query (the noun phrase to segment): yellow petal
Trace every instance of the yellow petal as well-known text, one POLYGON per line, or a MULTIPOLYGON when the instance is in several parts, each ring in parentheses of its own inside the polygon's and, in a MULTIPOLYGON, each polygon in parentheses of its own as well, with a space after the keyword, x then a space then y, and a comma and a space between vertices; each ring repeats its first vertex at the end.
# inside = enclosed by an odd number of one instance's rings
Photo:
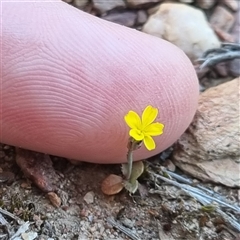
POLYGON ((142 124, 143 128, 144 128, 152 123, 153 123, 153 122, 156 118, 158 114, 158 109, 151 106, 147 106, 144 111, 142 115, 142 124))
POLYGON ((141 131, 137 129, 132 129, 129 131, 129 135, 137 141, 142 141, 144 139, 144 135, 143 135, 142 131, 141 131))
POLYGON ((141 129, 141 120, 139 116, 136 112, 132 111, 129 111, 128 114, 126 114, 124 118, 125 120, 125 121, 130 128, 141 129))
POLYGON ((156 147, 155 143, 152 137, 150 136, 145 135, 143 141, 146 147, 149 151, 154 150, 156 147))
POLYGON ((163 133, 164 125, 164 124, 157 122, 155 123, 153 123, 146 127, 145 126, 144 133, 144 134, 152 136, 157 136, 162 134, 163 133))

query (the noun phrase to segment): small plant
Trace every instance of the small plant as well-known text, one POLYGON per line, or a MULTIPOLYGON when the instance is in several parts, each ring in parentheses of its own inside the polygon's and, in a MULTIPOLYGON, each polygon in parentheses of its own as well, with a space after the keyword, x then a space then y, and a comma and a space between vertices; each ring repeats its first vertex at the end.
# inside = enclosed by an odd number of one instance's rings
POLYGON ((102 190, 105 194, 110 195, 115 194, 119 192, 125 187, 130 193, 134 193, 138 188, 138 182, 137 180, 144 170, 144 165, 142 161, 137 162, 133 163, 133 152, 141 147, 143 143, 149 151, 156 149, 156 145, 153 137, 163 134, 164 124, 158 122, 154 122, 158 114, 158 109, 153 107, 149 105, 144 110, 141 117, 134 111, 130 111, 125 115, 124 119, 126 123, 130 127, 129 134, 129 138, 127 146, 128 150, 127 155, 127 163, 122 165, 122 172, 124 177, 122 178, 119 176, 112 174, 105 179, 102 184, 102 190))

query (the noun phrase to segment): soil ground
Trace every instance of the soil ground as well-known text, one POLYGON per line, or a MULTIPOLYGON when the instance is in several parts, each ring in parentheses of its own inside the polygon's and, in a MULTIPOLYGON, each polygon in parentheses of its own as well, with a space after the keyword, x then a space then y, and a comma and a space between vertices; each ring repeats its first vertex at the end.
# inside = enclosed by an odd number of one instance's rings
MULTIPOLYGON (((201 205, 175 187, 163 183, 158 187, 146 176, 140 180, 141 186, 140 191, 135 194, 131 195, 125 191, 113 196, 106 196, 101 191, 101 181, 111 173, 120 174, 120 165, 102 165, 83 163, 77 166, 64 159, 52 156, 53 164, 59 178, 58 185, 56 192, 62 202, 60 207, 54 207, 47 194, 40 190, 25 177, 15 162, 16 154, 15 148, 2 144, 0 150, 0 181, 0 206, 15 216, 15 220, 3 215, 9 224, 8 231, 13 234, 21 225, 18 218, 31 223, 27 233, 31 231, 36 234, 38 240, 67 239, 71 240, 78 239, 127 239, 159 240, 176 239, 196 239, 237 240, 239 236, 233 231, 226 227, 219 216, 215 214, 201 212, 201 205), (108 219, 113 219, 124 230, 119 230, 110 223, 108 219), (130 237, 125 234, 130 234, 130 237)), ((236 201, 238 190, 207 184, 203 184, 236 201)), ((0 228, 0 239, 11 239, 3 235, 7 232, 5 228, 0 228)), ((154 159, 153 164, 160 164, 160 159, 154 159)), ((19 238, 23 240, 32 238, 19 238)))

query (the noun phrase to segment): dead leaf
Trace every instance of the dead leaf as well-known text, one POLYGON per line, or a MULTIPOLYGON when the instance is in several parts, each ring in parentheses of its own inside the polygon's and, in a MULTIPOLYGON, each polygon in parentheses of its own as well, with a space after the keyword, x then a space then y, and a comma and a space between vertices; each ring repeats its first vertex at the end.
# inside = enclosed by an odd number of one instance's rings
POLYGON ((112 174, 103 180, 103 181, 101 185, 101 189, 104 194, 109 195, 113 195, 119 193, 123 188, 123 178, 120 176, 113 174, 112 174))

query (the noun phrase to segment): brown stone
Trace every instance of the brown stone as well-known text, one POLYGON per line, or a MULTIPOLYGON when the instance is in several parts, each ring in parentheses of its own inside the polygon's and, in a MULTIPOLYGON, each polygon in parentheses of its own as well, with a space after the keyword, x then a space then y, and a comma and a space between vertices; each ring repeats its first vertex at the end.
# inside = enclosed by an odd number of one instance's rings
POLYGON ((200 8, 205 9, 209 9, 215 4, 215 0, 197 0, 197 4, 200 8))
POLYGON ((231 81, 209 89, 201 94, 199 101, 199 107, 192 123, 186 132, 184 133, 175 146, 173 156, 175 164, 184 171, 203 181, 210 181, 226 185, 232 187, 240 187, 240 155, 239 146, 240 132, 239 99, 239 94, 240 78, 237 78, 231 81))
POLYGON ((235 19, 232 13, 231 13, 225 8, 221 6, 217 6, 214 11, 211 17, 210 18, 210 24, 213 26, 223 30, 223 31, 228 32, 232 27, 235 21, 235 19))
POLYGON ((218 74, 218 76, 224 78, 228 76, 228 73, 227 66, 226 62, 222 62, 220 63, 213 67, 213 68, 218 74))
POLYGON ((233 36, 230 34, 217 27, 213 27, 213 28, 215 32, 221 41, 222 40, 224 42, 229 42, 231 43, 232 42, 233 44, 234 40, 234 36, 233 36))
POLYGON ((48 193, 47 194, 47 195, 50 201, 54 207, 59 208, 61 205, 61 200, 59 196, 55 193, 54 192, 50 192, 48 193))

